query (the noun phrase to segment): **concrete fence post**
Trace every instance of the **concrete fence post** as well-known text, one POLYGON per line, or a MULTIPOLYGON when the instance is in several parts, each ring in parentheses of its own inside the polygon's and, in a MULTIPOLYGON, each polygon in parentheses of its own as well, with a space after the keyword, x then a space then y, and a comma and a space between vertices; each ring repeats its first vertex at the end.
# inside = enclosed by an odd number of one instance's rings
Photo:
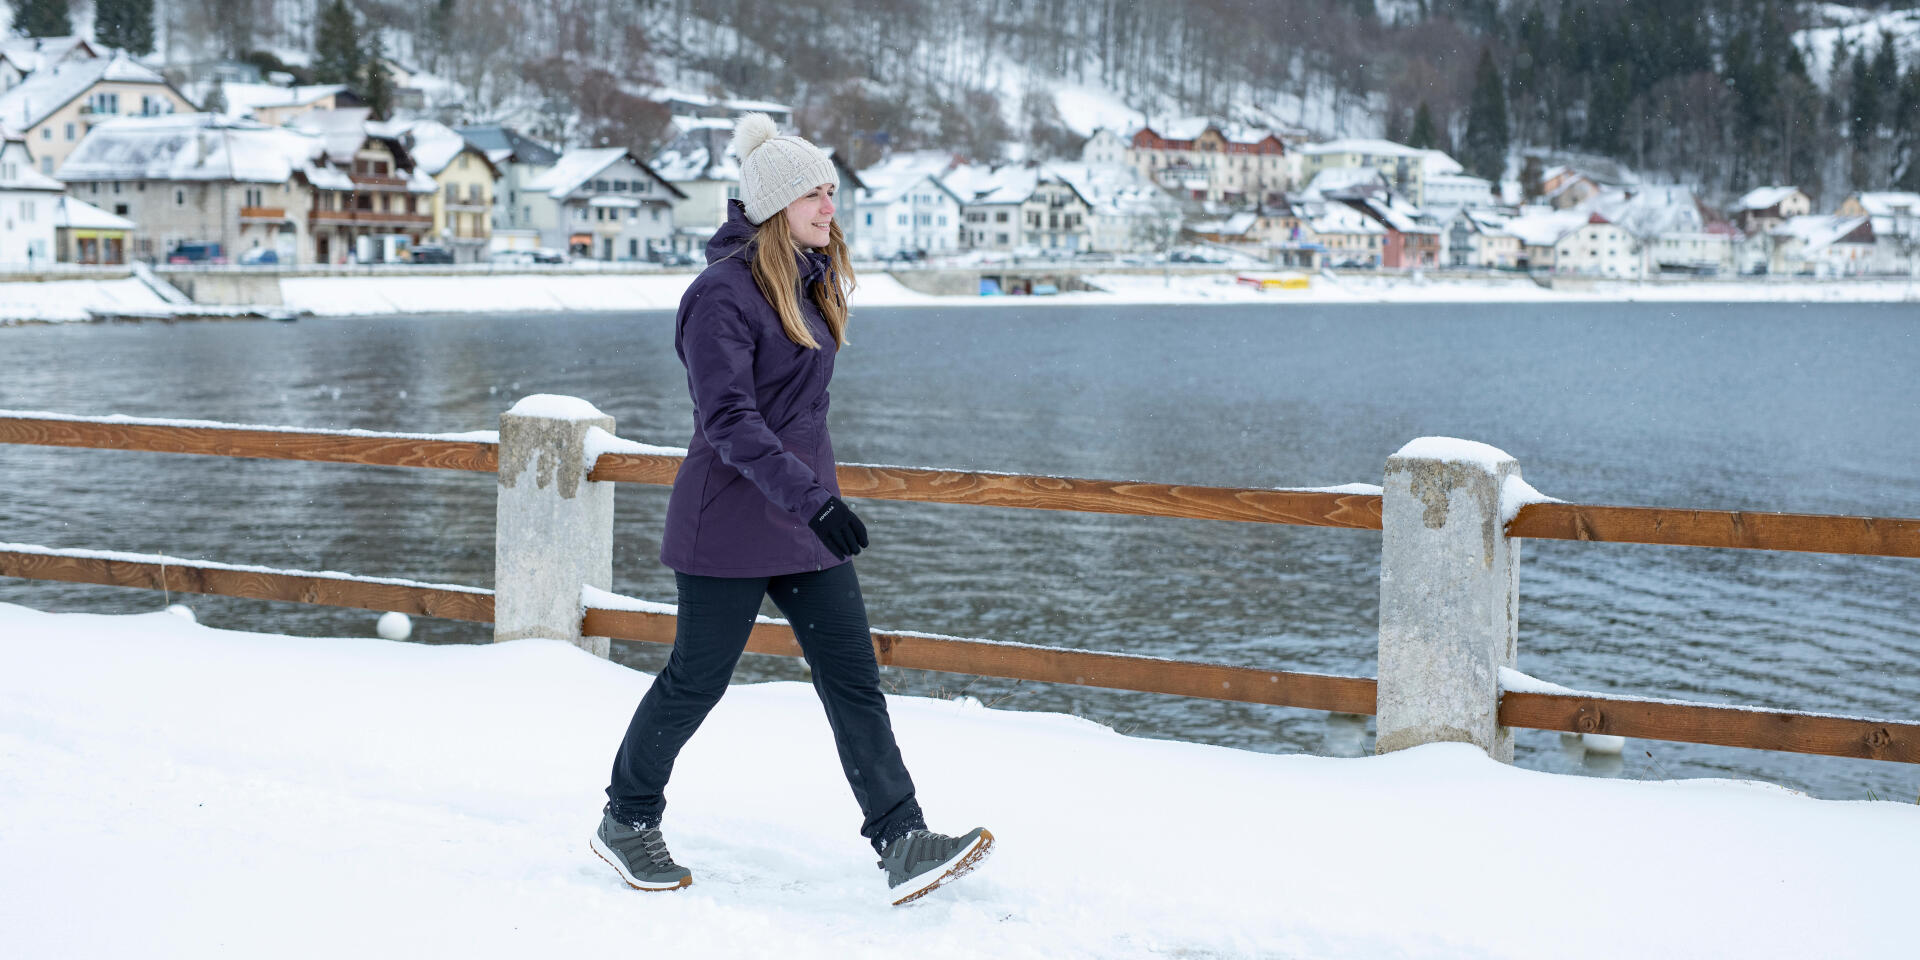
POLYGON ((563 639, 604 658, 609 655, 609 639, 581 636, 582 586, 611 589, 614 483, 588 481, 588 431, 596 426, 612 435, 615 421, 582 399, 538 394, 523 399, 501 416, 498 452, 495 594, 495 642, 533 637, 563 639))
POLYGON ((1432 742, 1474 743, 1498 761, 1512 762, 1512 731, 1497 724, 1500 666, 1513 666, 1516 658, 1519 542, 1505 536, 1501 494, 1511 478, 1517 482, 1521 471, 1513 458, 1490 445, 1431 436, 1412 441, 1387 460, 1384 480, 1376 751, 1380 754, 1432 742))

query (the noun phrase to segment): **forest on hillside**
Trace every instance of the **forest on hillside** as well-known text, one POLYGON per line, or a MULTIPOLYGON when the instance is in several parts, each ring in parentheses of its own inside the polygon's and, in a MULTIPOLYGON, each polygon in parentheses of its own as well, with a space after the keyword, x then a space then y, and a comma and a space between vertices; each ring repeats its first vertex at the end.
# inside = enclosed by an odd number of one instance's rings
MULTIPOLYGON (((1920 70, 1913 31, 1861 32, 1810 55, 1793 42, 1797 32, 1887 11, 1887 5, 1814 4, 1797 0, 550 0, 146 0, 157 4, 162 56, 175 63, 222 55, 269 61, 311 78, 316 38, 331 6, 350 13, 351 42, 369 46, 457 83, 462 100, 441 109, 454 120, 510 119, 564 142, 655 146, 664 131, 665 112, 646 96, 659 85, 792 103, 802 132, 871 163, 890 150, 936 146, 982 161, 1005 156, 1011 144, 1038 156, 1072 154, 1086 125, 1061 116, 1052 92, 1062 84, 1097 86, 1149 116, 1201 115, 1317 136, 1380 136, 1451 150, 1482 175, 1513 174, 1521 148, 1612 157, 1648 178, 1692 183, 1723 197, 1759 184, 1793 182, 1829 204, 1852 188, 1920 187, 1920 70)), ((67 0, 15 0, 16 8, 67 0)))

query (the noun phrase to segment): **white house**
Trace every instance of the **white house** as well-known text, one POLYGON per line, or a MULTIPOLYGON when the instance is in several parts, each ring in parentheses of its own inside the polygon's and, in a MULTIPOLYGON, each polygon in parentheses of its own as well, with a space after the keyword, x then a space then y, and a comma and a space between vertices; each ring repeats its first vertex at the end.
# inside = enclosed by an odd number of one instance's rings
POLYGON ((1817 276, 1856 276, 1874 272, 1876 245, 1870 216, 1851 217, 1842 215, 1804 215, 1789 218, 1767 232, 1771 247, 1768 268, 1774 274, 1817 276))
POLYGON ((623 147, 567 150, 550 170, 527 183, 528 197, 544 246, 569 250, 574 256, 603 260, 641 260, 671 244, 674 204, 686 195, 623 147))
POLYGON ((65 188, 61 183, 37 171, 24 138, 0 126, 0 228, 0 269, 37 268, 53 263, 56 247, 55 207, 65 188))
POLYGON ((1645 274, 1641 241, 1629 231, 1598 213, 1588 213, 1586 222, 1565 234, 1554 246, 1554 272, 1558 274, 1580 274, 1622 279, 1641 279, 1645 274))
POLYGON ((1091 165, 1118 165, 1126 163, 1130 140, 1114 130, 1106 127, 1099 127, 1094 130, 1082 147, 1081 162, 1091 165))
POLYGON ((1736 201, 1728 213, 1741 230, 1750 235, 1764 233, 1791 218, 1811 214, 1811 199, 1796 187, 1775 185, 1752 189, 1736 201))
POLYGON ((1091 248, 1091 206, 1070 180, 1038 164, 1012 164, 1000 166, 960 165, 940 179, 961 202, 961 248, 1006 251, 1029 248, 1036 252, 1077 252, 1091 248))
POLYGON ((1444 218, 1442 265, 1451 267, 1512 269, 1518 265, 1521 254, 1521 239, 1506 229, 1507 218, 1491 211, 1465 206, 1444 218))
POLYGON ((1089 205, 1089 226, 1086 250, 1111 253, 1158 250, 1172 240, 1178 229, 1179 215, 1177 203, 1136 169, 1124 163, 1082 164, 1051 163, 1044 167, 1073 186, 1089 205))
POLYGON ((877 166, 859 172, 859 177, 866 185, 858 195, 857 255, 868 258, 879 258, 914 252, 937 255, 955 252, 959 246, 961 219, 961 200, 941 179, 953 165, 951 157, 935 150, 896 154, 877 166))
POLYGON ((1586 223, 1591 215, 1580 211, 1543 209, 1535 207, 1525 209, 1522 214, 1507 221, 1503 228, 1510 234, 1517 238, 1520 246, 1516 266, 1534 271, 1550 271, 1555 269, 1561 241, 1586 223))
POLYGON ((1861 192, 1849 196, 1835 211, 1836 215, 1869 217, 1876 248, 1872 272, 1903 275, 1920 275, 1920 193, 1906 192, 1861 192))

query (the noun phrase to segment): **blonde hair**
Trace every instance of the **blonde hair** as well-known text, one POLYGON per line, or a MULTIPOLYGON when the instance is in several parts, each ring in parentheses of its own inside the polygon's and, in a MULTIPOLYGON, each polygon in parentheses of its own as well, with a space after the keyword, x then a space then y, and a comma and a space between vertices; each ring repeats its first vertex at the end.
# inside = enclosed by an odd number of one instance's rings
MULTIPOLYGON (((758 287, 779 316, 784 332, 794 343, 810 349, 819 349, 820 345, 804 321, 795 292, 800 288, 800 276, 796 260, 801 249, 794 240, 783 210, 762 222, 757 229, 751 271, 758 287)), ((830 224, 829 240, 824 250, 832 266, 825 280, 813 284, 805 293, 817 306, 837 346, 846 345, 847 299, 856 284, 844 236, 838 222, 830 224)))

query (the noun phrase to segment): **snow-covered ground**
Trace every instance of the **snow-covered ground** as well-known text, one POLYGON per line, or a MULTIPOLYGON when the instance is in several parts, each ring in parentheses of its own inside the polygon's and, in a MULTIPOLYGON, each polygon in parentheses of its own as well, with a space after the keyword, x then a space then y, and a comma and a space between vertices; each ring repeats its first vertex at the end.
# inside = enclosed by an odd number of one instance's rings
MULTIPOLYGON (((1308 290, 1265 290, 1237 282, 1231 270, 1215 274, 1095 274, 1085 278, 1101 290, 1042 297, 931 296, 911 290, 886 272, 864 271, 852 301, 855 307, 946 306, 966 305, 1036 307, 1046 304, 1361 303, 1646 301, 1651 302, 1920 302, 1920 280, 1638 283, 1560 279, 1560 289, 1546 289, 1520 278, 1466 280, 1312 275, 1308 290)), ((673 310, 693 277, 690 273, 617 274, 546 273, 413 276, 291 277, 280 280, 284 309, 327 316, 447 313, 673 310)), ((0 283, 0 323, 35 321, 61 322, 89 320, 89 310, 154 315, 177 312, 137 280, 127 280, 0 283)))
POLYGON ((14 957, 392 956, 973 957, 1909 957, 1912 868, 1920 859, 1920 805, 1822 801, 1751 781, 1644 782, 1567 777, 1504 767, 1465 745, 1436 745, 1364 760, 1282 756, 1128 737, 1072 716, 992 711, 972 701, 889 698, 899 736, 935 828, 991 827, 1000 843, 980 871, 910 908, 889 908, 813 691, 795 682, 734 686, 679 761, 666 826, 674 854, 696 873, 691 889, 658 895, 632 891, 587 849, 613 750, 649 677, 553 641, 433 647, 364 638, 303 638, 221 631, 171 615, 52 614, 0 603, 0 941, 14 957))

